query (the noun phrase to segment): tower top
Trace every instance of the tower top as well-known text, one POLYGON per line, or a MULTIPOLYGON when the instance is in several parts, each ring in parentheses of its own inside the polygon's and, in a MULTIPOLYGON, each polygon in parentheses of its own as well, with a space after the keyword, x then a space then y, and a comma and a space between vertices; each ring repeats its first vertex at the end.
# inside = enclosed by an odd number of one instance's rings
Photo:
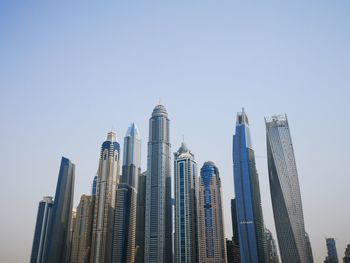
POLYGON ((189 150, 186 145, 184 141, 183 143, 182 141, 181 146, 178 151, 178 153, 182 154, 181 153, 189 152, 189 150))
POLYGON ((109 132, 108 132, 107 136, 106 141, 115 142, 116 142, 116 140, 117 136, 115 132, 111 131, 109 132))
POLYGON ((159 116, 163 116, 167 117, 168 115, 166 108, 161 104, 158 104, 154 109, 152 113, 152 117, 159 116))
POLYGON ((248 117, 247 116, 244 110, 244 108, 242 108, 242 111, 237 113, 236 125, 237 124, 245 124, 249 125, 248 117))
POLYGON ((129 127, 126 133, 125 137, 136 137, 134 138, 141 140, 140 135, 137 125, 133 122, 129 127))

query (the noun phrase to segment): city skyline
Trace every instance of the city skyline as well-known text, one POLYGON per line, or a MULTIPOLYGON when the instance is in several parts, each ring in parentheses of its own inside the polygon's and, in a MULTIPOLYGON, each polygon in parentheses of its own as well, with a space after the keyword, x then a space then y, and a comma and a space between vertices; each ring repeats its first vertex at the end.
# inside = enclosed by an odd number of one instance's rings
MULTIPOLYGON (((331 2, 327 1, 311 2, 299 1, 280 3, 195 2, 155 3, 85 3, 0 2, 0 89, 1 149, 0 154, 1 180, 6 184, 1 193, 0 206, 6 213, 0 224, 2 261, 13 263, 19 263, 29 260, 38 202, 46 195, 53 195, 61 156, 68 156, 76 165, 74 204, 76 208, 82 194, 90 194, 92 181, 98 168, 99 146, 113 126, 120 141, 131 121, 137 122, 143 142, 147 141, 149 113, 159 100, 167 107, 171 121, 170 140, 174 150, 182 141, 182 134, 193 151, 199 164, 211 159, 218 165, 222 182, 225 231, 227 237, 231 238, 230 200, 234 197, 231 159, 232 127, 238 110, 244 106, 249 116, 260 186, 264 221, 276 240, 267 170, 265 127, 263 117, 281 113, 287 113, 292 131, 303 204, 305 227, 310 237, 315 262, 321 262, 327 255, 324 236, 336 237, 339 260, 343 257, 345 248, 349 242, 348 226, 350 211, 346 210, 349 193, 346 189, 350 183, 348 163, 350 146, 349 99, 350 39, 350 3, 346 1, 331 2)), ((142 171, 146 170, 147 146, 145 142, 142 146, 142 171)))

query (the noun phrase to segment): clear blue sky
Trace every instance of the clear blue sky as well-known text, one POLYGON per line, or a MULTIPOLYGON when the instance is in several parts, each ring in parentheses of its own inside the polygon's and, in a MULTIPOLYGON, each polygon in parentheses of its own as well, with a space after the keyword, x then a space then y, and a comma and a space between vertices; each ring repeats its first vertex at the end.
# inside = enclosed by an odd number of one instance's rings
POLYGON ((183 136, 201 166, 205 160, 213 160, 219 167, 223 184, 226 236, 231 236, 230 198, 234 195, 233 191, 231 145, 237 111, 244 107, 250 119, 253 144, 256 152, 265 224, 275 234, 267 174, 264 116, 288 113, 299 173, 306 226, 312 242, 315 262, 321 262, 326 254, 325 237, 337 237, 338 256, 343 256, 346 244, 350 242, 350 190, 350 151, 350 1, 266 1, 247 2, 229 1, 68 1, 0 1, 0 173, 1 179, 0 206, 2 213, 0 224, 0 253, 2 262, 21 263, 29 260, 38 203, 43 195, 54 195, 61 154, 70 158, 76 165, 75 207, 82 193, 89 193, 93 177, 97 170, 100 144, 113 126, 121 142, 130 122, 135 121, 139 127, 143 140, 142 168, 146 168, 146 148, 148 137, 148 120, 154 106, 161 100, 168 110, 171 121, 171 140, 173 153, 179 147, 183 136))

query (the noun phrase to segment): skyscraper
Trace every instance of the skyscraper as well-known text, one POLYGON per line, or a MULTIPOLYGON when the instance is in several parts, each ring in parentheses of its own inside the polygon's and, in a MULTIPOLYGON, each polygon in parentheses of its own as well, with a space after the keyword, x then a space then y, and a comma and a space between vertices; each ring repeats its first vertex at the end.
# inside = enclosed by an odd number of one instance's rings
POLYGON ((44 257, 45 258, 44 262, 59 263, 68 262, 69 258, 70 240, 69 241, 72 215, 75 173, 75 165, 68 159, 62 156, 54 201, 48 227, 47 244, 47 252, 44 257))
POLYGON ((326 238, 327 254, 327 256, 324 262, 327 263, 339 263, 336 247, 335 239, 333 238, 326 238))
POLYGON ((172 262, 172 216, 171 193, 171 184, 170 149, 171 147, 169 139, 169 120, 167 112, 163 105, 157 105, 153 111, 149 123, 148 161, 147 164, 146 201, 145 234, 145 262, 154 262, 159 263, 164 262, 168 263, 172 262))
POLYGON ((112 254, 112 241, 113 225, 115 206, 115 197, 116 189, 119 179, 119 166, 120 146, 116 139, 116 134, 112 131, 108 133, 106 141, 102 143, 98 169, 95 205, 94 210, 92 245, 91 262, 94 263, 110 263, 112 254))
POLYGON ((136 254, 135 263, 143 263, 144 261, 144 256, 145 222, 145 215, 146 193, 146 179, 147 171, 146 171, 139 175, 138 184, 137 198, 136 227, 136 254))
POLYGON ((237 218, 236 205, 236 201, 235 199, 231 199, 231 211, 232 229, 232 243, 233 257, 234 263, 240 263, 240 257, 239 242, 238 229, 237 218))
POLYGON ((277 251, 277 247, 274 239, 270 230, 266 228, 265 229, 265 235, 267 247, 267 262, 270 263, 279 263, 279 260, 277 251))
POLYGON ((346 248, 344 257, 343 258, 343 263, 350 263, 350 244, 348 244, 346 248))
POLYGON ((49 220, 51 213, 53 202, 53 197, 49 196, 45 196, 42 201, 40 201, 38 209, 36 224, 35 229, 33 242, 31 256, 30 263, 44 263, 43 256, 46 242, 47 238, 47 231, 49 220))
POLYGON ((128 129, 124 141, 124 147, 123 160, 122 173, 116 193, 115 216, 113 236, 112 263, 135 262, 135 246, 136 224, 137 189, 137 180, 141 171, 141 140, 137 126, 133 123, 128 129))
POLYGON ((174 161, 175 209, 175 263, 187 263, 198 262, 197 230, 197 222, 196 197, 197 164, 191 151, 186 146, 183 142, 178 151, 174 153, 174 161))
POLYGON ((312 248, 310 240, 308 233, 305 232, 305 237, 306 247, 307 253, 308 263, 314 263, 313 256, 312 248))
POLYGON ((235 133, 233 137, 233 155, 234 177, 234 183, 238 231, 240 252, 240 258, 242 263, 255 262, 266 263, 266 243, 264 235, 264 227, 258 175, 255 164, 255 156, 251 141, 249 124, 247 116, 243 110, 237 114, 235 133))
POLYGON ((227 255, 226 252, 226 245, 224 231, 223 213, 221 191, 221 182, 217 166, 211 161, 206 161, 201 169, 198 185, 198 232, 199 254, 199 262, 204 263, 214 262, 217 263, 225 263, 227 255))
POLYGON ((267 139, 267 155, 269 175, 270 188, 274 217, 280 251, 282 262, 287 263, 291 262, 296 263, 300 262, 304 263, 308 262, 307 253, 307 249, 305 239, 305 232, 304 221, 301 197, 296 164, 293 147, 287 116, 274 116, 269 119, 265 118, 267 139))
POLYGON ((94 207, 94 197, 86 195, 81 195, 80 202, 77 208, 76 216, 73 234, 72 239, 72 247, 71 258, 70 263, 83 263, 90 262, 90 255, 92 232, 93 213, 94 207))

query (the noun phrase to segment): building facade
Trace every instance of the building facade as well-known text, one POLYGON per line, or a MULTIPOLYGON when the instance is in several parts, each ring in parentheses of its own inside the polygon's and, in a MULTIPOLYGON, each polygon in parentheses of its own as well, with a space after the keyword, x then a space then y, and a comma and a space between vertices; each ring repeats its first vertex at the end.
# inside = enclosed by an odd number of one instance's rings
POLYGON ((144 252, 145 230, 145 216, 146 194, 146 179, 147 171, 146 171, 139 175, 138 182, 137 200, 136 225, 136 250, 135 263, 143 263, 144 261, 144 252))
POLYGON ((350 263, 350 244, 348 244, 346 248, 344 257, 343 258, 343 263, 350 263))
POLYGON ((255 262, 263 263, 267 261, 266 250, 266 241, 264 235, 264 226, 260 194, 259 181, 255 163, 255 156, 251 141, 249 124, 247 116, 243 110, 237 114, 237 118, 234 137, 233 135, 233 153, 234 183, 237 221, 240 252, 240 259, 242 263, 255 262))
POLYGON ((305 237, 306 247, 307 253, 308 263, 314 263, 313 256, 312 248, 310 240, 308 233, 305 232, 305 237))
POLYGON ((128 129, 124 141, 123 163, 121 176, 116 193, 115 216, 113 236, 112 263, 135 262, 135 256, 136 221, 137 203, 137 183, 141 170, 141 140, 137 126, 133 123, 128 129))
POLYGON ((163 262, 172 263, 172 216, 171 193, 171 169, 170 165, 171 161, 170 151, 171 147, 169 139, 169 125, 170 121, 168 117, 168 113, 163 105, 157 105, 153 111, 149 123, 149 133, 148 152, 147 169, 146 192, 145 235, 145 262, 152 262, 159 263, 163 262))
POLYGON ((238 229, 237 218, 236 205, 236 201, 235 199, 231 199, 231 213, 232 231, 232 241, 233 257, 234 263, 240 263, 240 257, 239 242, 238 229))
POLYGON ((297 170, 293 147, 287 116, 274 116, 270 118, 265 118, 267 141, 267 155, 269 176, 270 188, 274 217, 278 241, 282 262, 287 263, 304 263, 308 262, 306 242, 305 241, 305 231, 302 204, 297 170))
POLYGON ((112 254, 112 240, 115 205, 115 197, 116 189, 119 179, 119 168, 120 146, 116 139, 116 134, 110 131, 107 135, 107 139, 102 143, 98 170, 96 190, 96 195, 94 211, 93 228, 92 236, 91 257, 91 263, 110 263, 112 254))
POLYGON ((50 219, 53 202, 53 197, 49 196, 45 196, 42 201, 40 201, 38 209, 38 210, 35 229, 32 248, 30 263, 44 263, 43 257, 47 238, 47 232, 49 220, 50 219))
POLYGON ((51 214, 49 221, 47 239, 47 252, 45 248, 44 262, 59 263, 69 262, 70 234, 72 215, 75 173, 75 165, 68 159, 62 156, 60 167, 55 196, 51 214))
POLYGON ((334 238, 326 238, 327 254, 326 258, 324 262, 325 263, 339 263, 337 251, 336 247, 336 243, 334 238))
POLYGON ((174 177, 175 209, 175 234, 174 243, 175 251, 174 258, 176 263, 187 263, 198 262, 197 228, 196 192, 197 168, 197 163, 194 158, 194 156, 183 142, 178 151, 174 153, 174 177))
POLYGON ((270 263, 279 263, 279 261, 277 249, 276 243, 274 239, 270 230, 266 228, 265 229, 265 235, 267 247, 267 262, 270 263))
POLYGON ((198 235, 199 257, 199 263, 225 263, 227 259, 226 246, 224 231, 223 210, 222 206, 221 183, 217 166, 212 161, 206 161, 201 169, 198 185, 198 205, 197 209, 198 221, 198 235))
POLYGON ((90 262, 90 254, 92 234, 93 213, 94 209, 94 196, 82 195, 80 199, 80 202, 77 208, 74 226, 73 225, 72 243, 71 256, 70 263, 85 263, 90 262))

